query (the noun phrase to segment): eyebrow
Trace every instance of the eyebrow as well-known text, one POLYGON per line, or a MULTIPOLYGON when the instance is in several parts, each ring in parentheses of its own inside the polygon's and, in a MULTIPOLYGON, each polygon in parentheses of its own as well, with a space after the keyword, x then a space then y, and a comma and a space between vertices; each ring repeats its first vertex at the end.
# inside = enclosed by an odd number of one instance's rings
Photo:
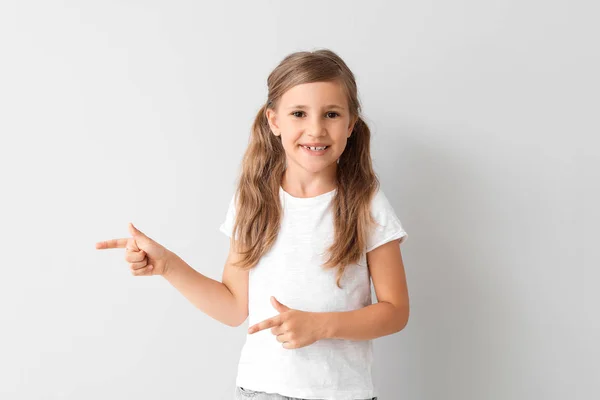
MULTIPOLYGON (((343 110, 345 110, 345 108, 335 104, 331 104, 324 107, 325 108, 330 109, 335 108, 343 110)), ((289 107, 288 108, 288 109, 295 108, 299 109, 303 109, 310 108, 304 105, 294 105, 289 107)))

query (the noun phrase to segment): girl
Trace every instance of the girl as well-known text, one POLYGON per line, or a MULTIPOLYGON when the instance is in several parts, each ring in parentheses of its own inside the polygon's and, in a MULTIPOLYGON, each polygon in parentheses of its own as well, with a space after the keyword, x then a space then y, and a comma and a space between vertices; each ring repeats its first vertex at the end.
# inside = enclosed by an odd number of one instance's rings
POLYGON ((407 287, 399 244, 406 240, 407 234, 382 190, 372 167, 370 152, 370 130, 361 117, 354 75, 340 57, 329 49, 310 52, 297 52, 286 56, 268 77, 268 98, 256 116, 234 194, 220 230, 230 237, 230 251, 224 267, 222 282, 215 281, 197 272, 176 255, 129 224, 131 238, 98 243, 97 248, 127 247, 125 259, 131 266, 133 275, 162 275, 204 313, 230 326, 240 326, 248 317, 250 325, 238 364, 235 395, 236 400, 330 399, 335 400, 377 399, 378 393, 372 381, 372 339, 401 331, 407 323, 409 312, 407 287), (372 305, 370 278, 373 282, 378 302, 372 305))

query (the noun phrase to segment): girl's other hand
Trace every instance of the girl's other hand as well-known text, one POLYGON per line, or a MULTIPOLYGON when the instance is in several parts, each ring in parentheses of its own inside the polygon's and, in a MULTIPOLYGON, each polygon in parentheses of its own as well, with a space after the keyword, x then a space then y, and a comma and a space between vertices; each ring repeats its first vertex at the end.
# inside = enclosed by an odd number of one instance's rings
POLYGON ((276 336, 276 340, 282 343, 282 347, 288 349, 296 349, 310 345, 317 341, 326 337, 326 319, 327 313, 319 312, 311 312, 293 309, 286 306, 281 303, 273 296, 271 296, 271 303, 275 309, 280 313, 277 316, 267 319, 252 326, 247 330, 250 335, 271 327, 271 333, 276 336))
POLYGON ((123 238, 110 240, 96 243, 96 249, 125 248, 125 259, 130 265, 130 269, 133 276, 141 276, 164 275, 168 269, 168 263, 172 253, 162 245, 150 238, 133 226, 130 222, 128 228, 133 238, 123 238))

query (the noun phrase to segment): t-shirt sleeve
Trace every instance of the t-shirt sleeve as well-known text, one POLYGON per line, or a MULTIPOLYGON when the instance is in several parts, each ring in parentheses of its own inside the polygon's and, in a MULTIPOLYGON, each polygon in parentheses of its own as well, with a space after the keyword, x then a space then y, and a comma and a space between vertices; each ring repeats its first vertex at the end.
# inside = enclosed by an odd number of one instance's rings
POLYGON ((229 203, 227 211, 225 217, 225 219, 220 226, 219 230, 229 237, 231 237, 234 223, 236 210, 235 207, 235 192, 229 203))
POLYGON ((368 252, 388 242, 396 239, 400 239, 399 243, 403 243, 408 237, 407 233, 404 229, 400 220, 383 192, 380 188, 373 198, 371 204, 371 212, 376 222, 372 227, 367 237, 367 247, 365 252, 368 252))

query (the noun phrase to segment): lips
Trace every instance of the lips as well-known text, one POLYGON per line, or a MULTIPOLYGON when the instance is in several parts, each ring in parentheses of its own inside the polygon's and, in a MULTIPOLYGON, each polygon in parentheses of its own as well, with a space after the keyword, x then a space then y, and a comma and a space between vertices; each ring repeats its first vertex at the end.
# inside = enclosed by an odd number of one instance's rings
POLYGON ((327 153, 330 147, 331 146, 323 146, 326 148, 318 150, 313 150, 308 147, 303 145, 299 145, 300 148, 307 154, 311 156, 321 156, 327 153))
POLYGON ((326 145, 322 144, 321 145, 307 144, 300 144, 299 146, 307 148, 309 147, 318 148, 322 148, 324 147, 326 149, 330 147, 330 145, 326 145))

